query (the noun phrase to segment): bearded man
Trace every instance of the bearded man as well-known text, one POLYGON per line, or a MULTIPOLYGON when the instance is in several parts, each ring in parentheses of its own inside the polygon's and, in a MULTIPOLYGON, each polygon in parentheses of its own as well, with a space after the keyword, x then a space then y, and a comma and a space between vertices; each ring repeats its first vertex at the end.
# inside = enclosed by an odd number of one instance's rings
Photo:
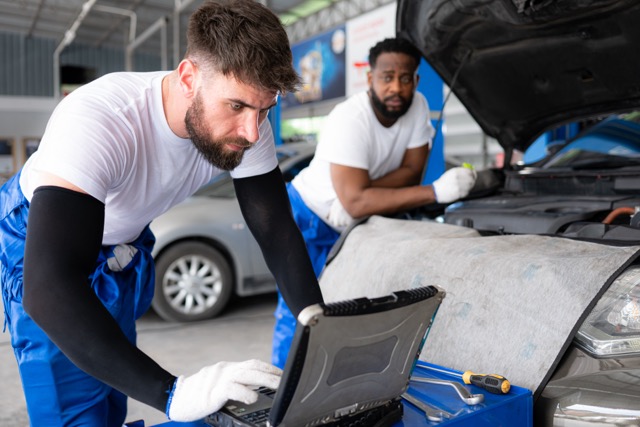
MULTIPOLYGON (((419 79, 417 72, 422 57, 415 47, 402 39, 390 38, 381 41, 371 48, 369 54, 368 90, 353 96, 336 106, 328 116, 320 133, 315 156, 310 165, 299 173, 287 187, 295 219, 303 234, 316 274, 320 275, 329 251, 343 230, 356 218, 379 214, 393 214, 435 202, 448 203, 466 196, 475 183, 475 171, 461 167, 450 169, 430 185, 421 185, 422 173, 427 160, 433 134, 428 104, 424 96, 416 90, 419 79)), ((275 314, 276 320, 273 343, 272 363, 280 367, 284 366, 295 327, 295 317, 287 307, 286 296, 281 293, 275 314)))
POLYGON ((195 421, 219 409, 229 399, 251 402, 258 398, 253 386, 278 387, 281 371, 266 362, 217 363, 187 377, 170 373, 136 347, 135 322, 149 307, 154 291, 153 236, 148 225, 155 218, 196 191, 217 175, 230 170, 245 220, 262 249, 268 265, 294 314, 323 299, 300 232, 291 216, 285 185, 277 161, 273 137, 267 114, 280 95, 296 89, 300 80, 293 67, 288 37, 278 17, 260 3, 249 0, 205 2, 190 17, 186 55, 173 72, 110 73, 78 89, 61 101, 51 116, 39 148, 18 174, 0 189, 0 273, 6 322, 20 371, 31 426, 123 426, 128 396, 164 412, 173 421, 195 421))

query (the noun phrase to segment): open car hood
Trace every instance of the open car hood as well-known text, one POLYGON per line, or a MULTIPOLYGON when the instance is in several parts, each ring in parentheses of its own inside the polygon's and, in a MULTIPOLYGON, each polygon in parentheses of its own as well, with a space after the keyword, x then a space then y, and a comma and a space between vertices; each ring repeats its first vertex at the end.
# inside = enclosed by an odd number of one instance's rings
POLYGON ((523 151, 543 132, 563 123, 573 122, 583 118, 631 110, 640 106, 640 1, 634 0, 398 0, 397 27, 398 36, 407 39, 420 49, 425 58, 465 106, 486 134, 498 140, 505 150, 513 148, 523 151))

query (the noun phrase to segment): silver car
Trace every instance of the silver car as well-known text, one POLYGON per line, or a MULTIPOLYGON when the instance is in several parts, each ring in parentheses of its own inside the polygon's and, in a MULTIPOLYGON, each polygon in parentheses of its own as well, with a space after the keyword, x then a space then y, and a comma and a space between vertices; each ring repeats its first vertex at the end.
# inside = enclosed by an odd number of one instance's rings
MULTIPOLYGON (((242 297, 275 291, 275 281, 267 267, 257 243, 251 234, 242 216, 231 177, 226 174, 203 187, 194 195, 151 222, 151 228, 157 238, 153 253, 156 263, 156 278, 155 293, 152 306, 156 313, 165 320, 180 322, 201 320, 214 317, 223 310, 233 295, 242 297)), ((280 167, 286 181, 290 181, 298 172, 309 164, 315 152, 315 143, 300 142, 276 146, 280 167)))

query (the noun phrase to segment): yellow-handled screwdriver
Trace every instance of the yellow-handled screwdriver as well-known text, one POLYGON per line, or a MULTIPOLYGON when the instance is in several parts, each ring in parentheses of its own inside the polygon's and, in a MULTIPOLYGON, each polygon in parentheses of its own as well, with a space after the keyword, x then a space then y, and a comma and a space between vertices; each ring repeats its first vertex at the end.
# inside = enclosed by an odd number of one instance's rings
POLYGON ((473 384, 489 392, 496 394, 507 394, 510 390, 510 382, 505 377, 495 374, 478 374, 471 371, 467 371, 462 374, 463 383, 468 384, 473 384))
POLYGON ((510 390, 511 384, 505 377, 495 374, 478 374, 468 370, 462 374, 449 370, 436 368, 436 367, 424 364, 419 366, 422 368, 435 371, 449 375, 459 377, 461 377, 465 384, 473 384, 489 392, 496 394, 507 394, 510 390))

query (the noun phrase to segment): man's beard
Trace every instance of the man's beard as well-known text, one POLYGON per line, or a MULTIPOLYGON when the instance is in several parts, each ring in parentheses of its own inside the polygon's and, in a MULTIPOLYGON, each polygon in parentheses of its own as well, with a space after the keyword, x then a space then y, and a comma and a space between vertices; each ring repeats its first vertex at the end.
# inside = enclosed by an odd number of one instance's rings
POLYGON ((245 151, 252 146, 245 138, 225 138, 214 140, 208 136, 205 125, 202 118, 202 100, 199 93, 185 115, 185 124, 190 138, 193 144, 196 148, 206 159, 209 163, 218 168, 225 170, 232 170, 236 168, 242 160, 245 151), (224 148, 225 144, 231 144, 245 148, 238 151, 231 151, 224 148))
POLYGON ((390 119, 398 119, 407 112, 411 105, 413 97, 413 95, 407 99, 397 95, 387 98, 387 100, 391 98, 396 97, 400 99, 403 103, 399 110, 389 110, 382 100, 378 96, 371 86, 369 90, 371 96, 371 100, 374 108, 384 117, 390 119))

